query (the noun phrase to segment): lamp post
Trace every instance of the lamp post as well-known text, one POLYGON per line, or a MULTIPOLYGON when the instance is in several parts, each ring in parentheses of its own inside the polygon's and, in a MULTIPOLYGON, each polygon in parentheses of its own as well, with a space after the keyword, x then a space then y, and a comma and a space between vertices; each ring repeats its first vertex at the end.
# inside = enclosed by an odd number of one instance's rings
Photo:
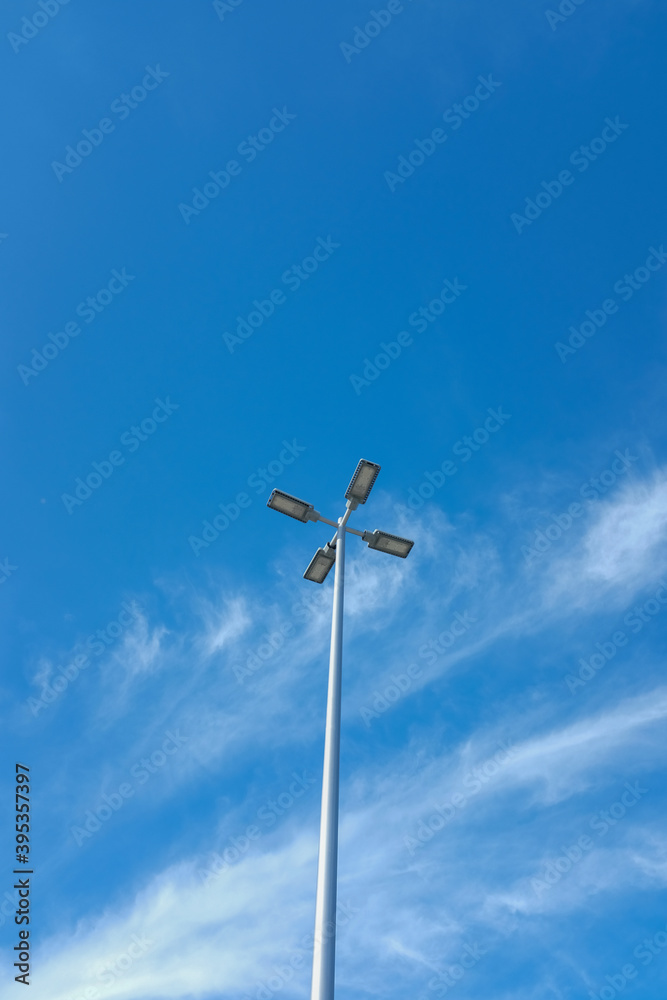
POLYGON ((409 554, 414 542, 380 531, 359 531, 346 526, 351 514, 359 505, 366 502, 380 470, 380 466, 362 459, 358 464, 346 493, 346 511, 336 522, 325 518, 309 504, 279 490, 274 489, 266 505, 303 522, 321 521, 337 528, 333 540, 317 550, 304 574, 305 579, 322 584, 334 563, 335 570, 322 791, 311 1000, 334 1000, 338 835, 340 738, 341 718, 342 650, 345 548, 346 533, 351 533, 361 537, 372 548, 404 558, 409 554))

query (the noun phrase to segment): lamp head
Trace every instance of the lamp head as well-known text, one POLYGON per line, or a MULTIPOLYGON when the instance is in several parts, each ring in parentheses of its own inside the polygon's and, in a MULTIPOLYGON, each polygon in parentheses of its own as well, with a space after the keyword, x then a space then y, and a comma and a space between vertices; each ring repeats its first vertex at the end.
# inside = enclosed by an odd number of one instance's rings
POLYGON ((271 494, 267 502, 267 506, 280 512, 303 522, 311 520, 316 521, 319 519, 319 513, 315 511, 312 505, 278 489, 274 489, 271 494))
POLYGON ((370 548, 376 549, 405 559, 414 545, 413 541, 381 531, 376 530, 373 532, 364 532, 362 537, 368 544, 370 548))
POLYGON ((377 464, 361 459, 358 464, 354 474, 345 494, 345 499, 355 501, 359 504, 365 503, 378 476, 381 466, 377 464))

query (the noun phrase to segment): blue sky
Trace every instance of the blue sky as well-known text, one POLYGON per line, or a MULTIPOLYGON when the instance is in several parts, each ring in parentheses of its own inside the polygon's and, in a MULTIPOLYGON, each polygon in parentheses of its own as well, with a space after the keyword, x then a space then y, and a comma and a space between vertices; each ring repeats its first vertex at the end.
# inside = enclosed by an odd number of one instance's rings
MULTIPOLYGON (((664 413, 667 240, 663 76, 667 15, 657 0, 549 4, 541 0, 392 0, 391 4, 121 3, 103 5, 9 0, 2 12, 5 157, 0 245, 5 282, 2 381, 4 499, 1 604, 7 667, 2 680, 3 796, 11 797, 15 760, 30 765, 33 790, 32 1000, 286 1000, 309 996, 331 593, 300 576, 330 528, 280 517, 264 505, 273 485, 303 497, 332 519, 360 456, 383 465, 372 498, 350 523, 415 538, 409 560, 395 560, 349 538, 345 633, 337 997, 526 1000, 664 996, 667 944, 664 738, 667 696, 663 673, 667 614, 667 430, 664 413)), ((14 997, 12 878, 4 867, 0 996, 14 997)), ((14 827, 4 825, 3 857, 12 859, 14 827)))

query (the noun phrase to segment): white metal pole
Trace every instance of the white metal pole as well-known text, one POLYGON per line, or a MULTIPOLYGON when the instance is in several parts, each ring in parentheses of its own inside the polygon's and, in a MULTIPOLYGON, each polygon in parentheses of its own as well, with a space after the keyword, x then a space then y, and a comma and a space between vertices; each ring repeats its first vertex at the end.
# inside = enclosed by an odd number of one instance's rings
POLYGON ((336 537, 336 555, 325 742, 315 924, 311 1000, 334 1000, 338 831, 342 660, 343 607, 344 595, 345 526, 351 511, 350 506, 339 521, 336 537))

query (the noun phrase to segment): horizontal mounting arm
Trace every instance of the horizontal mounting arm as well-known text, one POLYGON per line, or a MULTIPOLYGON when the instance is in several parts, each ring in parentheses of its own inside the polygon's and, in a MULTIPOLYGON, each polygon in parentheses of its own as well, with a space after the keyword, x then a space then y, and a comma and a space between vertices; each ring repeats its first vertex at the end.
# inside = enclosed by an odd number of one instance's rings
MULTIPOLYGON (((338 523, 322 516, 323 515, 318 515, 318 520, 322 522, 330 525, 338 529, 338 523)), ((364 532, 351 528, 346 526, 346 531, 353 533, 359 536, 363 538, 364 532)))

